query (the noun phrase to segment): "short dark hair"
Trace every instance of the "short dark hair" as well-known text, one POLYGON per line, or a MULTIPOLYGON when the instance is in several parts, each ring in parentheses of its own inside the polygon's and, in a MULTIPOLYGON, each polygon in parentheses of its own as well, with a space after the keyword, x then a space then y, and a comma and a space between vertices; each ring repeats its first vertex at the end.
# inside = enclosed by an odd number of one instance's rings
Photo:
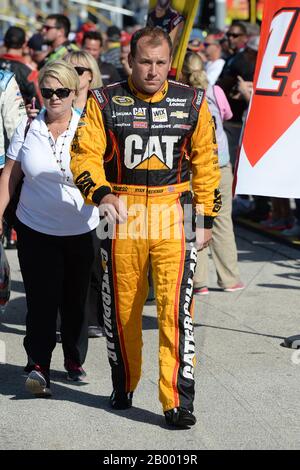
POLYGON ((231 25, 231 27, 238 27, 240 30, 242 34, 247 35, 247 29, 244 23, 243 23, 239 21, 233 21, 231 25))
POLYGON ((86 33, 85 31, 82 42, 82 46, 84 46, 85 41, 88 39, 92 40, 96 40, 100 41, 100 44, 102 47, 103 43, 103 39, 101 33, 97 31, 87 31, 86 33))
MULTIPOLYGON (((27 46, 31 49, 35 51, 43 51, 43 44, 44 44, 43 40, 43 36, 39 33, 34 33, 30 38, 27 43, 27 46)), ((46 45, 45 47, 47 47, 46 45)))
POLYGON ((46 20, 49 19, 54 19, 56 23, 55 26, 59 29, 64 29, 65 37, 67 38, 69 34, 71 29, 71 25, 70 21, 67 16, 66 16, 62 14, 51 14, 47 16, 46 20))
POLYGON ((118 42, 120 39, 121 35, 121 31, 117 26, 113 25, 111 26, 109 26, 106 31, 107 39, 112 42, 118 42))
POLYGON ((132 57, 134 58, 136 54, 137 46, 139 40, 144 37, 149 37, 149 43, 154 46, 160 45, 163 40, 167 41, 170 51, 170 57, 172 54, 172 47, 173 49, 172 41, 168 33, 159 27, 151 27, 147 26, 143 28, 136 31, 133 35, 131 39, 130 46, 130 52, 132 57))
POLYGON ((24 44, 26 41, 26 37, 25 32, 22 28, 14 26, 11 26, 7 31, 4 37, 4 44, 6 48, 21 49, 24 44))

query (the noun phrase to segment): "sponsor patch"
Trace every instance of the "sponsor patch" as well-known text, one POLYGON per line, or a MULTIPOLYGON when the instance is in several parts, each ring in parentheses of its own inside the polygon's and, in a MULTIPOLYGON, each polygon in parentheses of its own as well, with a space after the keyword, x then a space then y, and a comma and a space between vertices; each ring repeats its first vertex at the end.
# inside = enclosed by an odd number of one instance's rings
POLYGON ((122 117, 125 116, 132 116, 132 112, 129 111, 125 112, 117 112, 113 111, 112 114, 112 118, 114 119, 120 116, 122 117))
POLYGON ((182 17, 178 16, 178 18, 176 18, 173 22, 173 26, 175 29, 175 25, 176 26, 182 21, 182 17))
POLYGON ((200 106, 201 103, 203 98, 204 93, 203 91, 199 91, 197 95, 196 105, 199 106, 200 106))
POLYGON ((95 91, 94 89, 94 94, 96 97, 98 101, 101 105, 105 103, 105 101, 103 97, 101 92, 100 91, 96 89, 95 91))
POLYGON ((221 195, 219 189, 215 189, 214 193, 214 197, 213 204, 214 202, 213 211, 216 212, 216 213, 220 211, 222 204, 222 200, 221 195))
POLYGON ((170 107, 176 107, 174 106, 182 107, 186 106, 187 99, 173 98, 171 98, 167 97, 166 100, 168 103, 170 107))
POLYGON ((83 194, 87 197, 90 191, 96 184, 92 179, 89 171, 85 171, 79 175, 76 179, 75 183, 78 188, 81 192, 83 194))
POLYGON ((122 122, 124 123, 117 123, 113 125, 116 127, 130 127, 130 123, 126 123, 122 122))
POLYGON ((114 96, 112 99, 113 102, 118 105, 123 106, 130 106, 134 104, 134 102, 133 98, 126 96, 114 96))
POLYGON ((120 186, 114 185, 114 190, 118 192, 128 192, 128 187, 126 186, 120 186))
POLYGON ((192 126, 191 125, 181 124, 176 124, 172 127, 175 128, 177 128, 186 130, 190 130, 192 126))
POLYGON ((134 121, 133 124, 133 128, 148 128, 148 123, 146 122, 138 121, 134 121))
POLYGON ((178 119, 182 119, 187 118, 189 117, 189 113, 186 113, 182 111, 177 110, 179 111, 175 111, 171 112, 170 116, 172 117, 176 117, 178 119))
POLYGON ((165 108, 152 108, 152 118, 153 122, 168 122, 168 118, 167 111, 165 108))
POLYGON ((152 123, 151 128, 154 129, 169 128, 169 129, 171 128, 171 124, 153 124, 152 123))
POLYGON ((143 107, 138 107, 140 108, 133 108, 133 116, 137 119, 146 119, 146 112, 147 108, 143 107))
POLYGON ((125 166, 129 169, 133 169, 139 167, 139 169, 149 169, 150 166, 155 170, 164 168, 164 165, 170 169, 173 169, 174 149, 180 140, 180 136, 166 135, 156 136, 151 135, 146 143, 141 136, 137 134, 131 134, 126 137, 125 142, 124 160, 125 166), (151 166, 147 160, 151 161, 151 166))

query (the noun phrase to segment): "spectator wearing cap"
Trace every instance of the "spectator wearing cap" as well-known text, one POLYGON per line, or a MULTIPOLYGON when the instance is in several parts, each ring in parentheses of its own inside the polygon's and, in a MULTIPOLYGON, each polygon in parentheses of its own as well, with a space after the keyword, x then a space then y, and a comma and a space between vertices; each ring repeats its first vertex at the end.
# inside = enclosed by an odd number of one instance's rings
POLYGON ((225 60, 221 57, 222 53, 222 48, 220 42, 221 36, 213 34, 208 34, 204 43, 204 47, 205 49, 204 53, 207 61, 205 65, 206 73, 209 82, 213 87, 218 79, 222 71, 225 64, 225 60))
POLYGON ((102 60, 103 43, 103 39, 101 33, 97 31, 89 31, 84 33, 82 44, 82 49, 91 54, 97 62, 100 70, 103 83, 104 86, 107 86, 108 84, 120 81, 121 77, 117 69, 111 64, 102 60))
POLYGON ((39 70, 47 63, 51 61, 62 59, 70 52, 75 50, 79 50, 78 45, 71 43, 68 39, 70 32, 71 26, 70 21, 65 15, 59 14, 51 14, 46 18, 45 23, 42 27, 41 33, 45 44, 49 46, 50 50, 44 60, 39 63, 39 70))
POLYGON ((6 53, 0 56, 0 68, 14 73, 25 104, 29 104, 33 98, 36 98, 36 104, 39 109, 41 106, 42 100, 39 92, 38 79, 38 74, 36 70, 32 70, 26 63, 26 61, 23 56, 23 51, 26 45, 26 35, 24 30, 20 27, 12 26, 7 31, 4 37, 4 44, 6 49, 6 53))
POLYGON ((96 24, 90 21, 87 21, 81 25, 79 29, 76 33, 75 37, 75 41, 78 46, 78 47, 82 48, 83 42, 84 34, 90 31, 97 31, 97 27, 96 24))
POLYGON ((107 41, 107 50, 103 56, 103 60, 108 63, 112 64, 118 71, 118 72, 122 71, 122 67, 120 55, 121 53, 121 47, 120 43, 121 39, 121 30, 116 26, 109 26, 106 31, 107 41))
POLYGON ((205 38, 202 30, 195 28, 191 31, 189 38, 189 41, 187 47, 187 51, 194 52, 201 56, 202 61, 206 62, 206 58, 204 54, 205 48, 204 49, 204 44, 205 38))
POLYGON ((48 46, 44 43, 43 36, 39 33, 35 33, 37 34, 32 35, 30 39, 28 40, 27 45, 29 52, 30 55, 32 59, 37 65, 38 66, 43 61, 46 56, 48 52, 48 46))

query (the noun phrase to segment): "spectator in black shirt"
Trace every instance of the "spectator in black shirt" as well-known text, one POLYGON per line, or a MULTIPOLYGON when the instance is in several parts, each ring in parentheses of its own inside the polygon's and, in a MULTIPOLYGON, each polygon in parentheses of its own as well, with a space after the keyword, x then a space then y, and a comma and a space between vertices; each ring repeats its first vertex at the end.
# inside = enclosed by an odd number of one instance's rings
POLYGON ((254 73, 257 51, 251 51, 245 47, 247 42, 247 33, 245 25, 237 22, 231 25, 226 35, 231 54, 227 59, 225 65, 217 83, 224 91, 233 113, 232 119, 224 123, 224 129, 227 135, 229 146, 231 162, 234 167, 239 145, 243 115, 248 105, 240 96, 238 91, 239 81, 238 76, 247 81, 252 81, 254 73))
POLYGON ((238 77, 240 76, 243 80, 252 82, 254 76, 257 54, 257 48, 249 42, 249 46, 247 45, 244 50, 236 54, 230 63, 225 66, 218 82, 218 83, 223 89, 229 101, 233 114, 232 121, 242 123, 243 114, 249 103, 242 99, 238 91, 239 83, 238 77))
POLYGON ((101 56, 103 49, 103 39, 101 33, 97 31, 89 31, 85 32, 82 43, 82 48, 93 56, 97 62, 100 70, 103 83, 104 86, 107 86, 108 84, 120 81, 121 78, 118 71, 113 65, 108 63, 101 60, 101 56))
POLYGON ((228 41, 229 51, 231 55, 228 59, 229 63, 233 56, 245 48, 248 38, 247 30, 245 25, 244 24, 240 22, 236 22, 231 25, 226 35, 228 41))
POLYGON ((152 27, 159 26, 166 32, 170 35, 173 45, 173 53, 180 33, 184 24, 184 17, 176 10, 171 7, 171 0, 157 0, 156 6, 149 13, 147 20, 147 25, 152 27))

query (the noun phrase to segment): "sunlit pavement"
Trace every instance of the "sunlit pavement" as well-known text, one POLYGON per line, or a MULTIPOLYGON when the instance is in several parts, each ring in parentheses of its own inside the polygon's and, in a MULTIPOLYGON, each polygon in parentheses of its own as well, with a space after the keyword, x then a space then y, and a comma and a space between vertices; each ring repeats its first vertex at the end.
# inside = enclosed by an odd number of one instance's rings
POLYGON ((195 314, 197 354, 195 411, 198 422, 191 430, 171 430, 166 427, 158 398, 158 334, 154 304, 144 308, 144 323, 143 376, 134 396, 134 407, 126 411, 111 411, 108 406, 108 397, 111 392, 110 371, 106 357, 105 339, 99 338, 90 340, 87 360, 84 366, 88 374, 87 384, 73 385, 65 379, 61 346, 57 344, 52 361, 52 399, 33 399, 24 389, 25 376, 23 370, 26 360, 22 344, 25 328, 24 324, 26 311, 24 293, 15 250, 7 251, 12 271, 12 295, 10 303, 0 322, 1 355, 0 360, 7 363, 0 365, 0 449, 236 449, 297 449, 300 443, 300 406, 298 396, 300 365, 300 352, 281 347, 285 337, 300 333, 300 300, 299 291, 300 269, 300 252, 242 228, 237 229, 241 277, 246 286, 245 290, 226 294, 217 287, 215 270, 211 264, 210 295, 196 298, 195 314))

